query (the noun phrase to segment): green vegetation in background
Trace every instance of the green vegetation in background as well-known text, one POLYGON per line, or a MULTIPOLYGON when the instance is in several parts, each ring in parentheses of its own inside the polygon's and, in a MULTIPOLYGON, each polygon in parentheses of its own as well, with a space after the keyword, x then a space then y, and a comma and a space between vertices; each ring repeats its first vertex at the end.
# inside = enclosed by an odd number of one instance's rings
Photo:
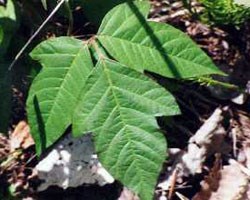
POLYGON ((198 0, 204 5, 205 9, 203 16, 202 14, 202 19, 208 23, 214 23, 220 25, 233 25, 237 27, 239 26, 247 20, 250 19, 250 8, 243 3, 240 3, 240 0, 235 1, 233 0, 198 0))

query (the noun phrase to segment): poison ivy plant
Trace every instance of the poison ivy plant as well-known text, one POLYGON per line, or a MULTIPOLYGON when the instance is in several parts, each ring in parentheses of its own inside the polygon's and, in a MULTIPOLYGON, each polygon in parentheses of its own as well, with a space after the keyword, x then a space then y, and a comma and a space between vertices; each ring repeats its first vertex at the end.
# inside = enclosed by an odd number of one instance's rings
POLYGON ((58 140, 67 128, 72 124, 73 136, 80 136, 89 132, 93 132, 93 139, 99 158, 104 166, 113 176, 135 192, 144 200, 152 199, 155 185, 162 165, 166 157, 166 142, 164 137, 161 133, 155 117, 176 115, 180 113, 173 96, 154 80, 144 74, 144 70, 168 77, 181 79, 212 74, 223 74, 212 62, 206 54, 182 32, 169 25, 146 21, 150 6, 148 2, 129 1, 115 7, 106 15, 96 36, 85 42, 73 38, 65 37, 56 38, 43 42, 32 51, 31 57, 40 62, 43 68, 32 84, 27 102, 27 111, 32 134, 35 140, 38 154, 58 140))

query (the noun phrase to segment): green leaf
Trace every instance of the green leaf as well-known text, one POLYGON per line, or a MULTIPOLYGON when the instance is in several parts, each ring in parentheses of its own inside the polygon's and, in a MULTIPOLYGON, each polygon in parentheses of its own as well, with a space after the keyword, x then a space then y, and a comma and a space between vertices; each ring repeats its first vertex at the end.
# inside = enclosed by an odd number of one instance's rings
POLYGON ((27 102, 27 108, 29 123, 31 126, 31 131, 36 143, 37 151, 39 153, 44 149, 52 144, 63 134, 65 130, 71 123, 71 119, 72 113, 75 108, 80 92, 85 84, 85 80, 86 80, 93 67, 90 54, 87 45, 84 45, 82 41, 67 37, 62 37, 49 40, 42 43, 32 51, 31 55, 33 59, 37 60, 42 64, 43 68, 42 70, 34 80, 30 90, 27 102))
POLYGON ((120 62, 140 72, 145 70, 159 74, 171 78, 187 78, 201 76, 211 74, 223 74, 213 63, 211 59, 186 35, 182 32, 169 25, 160 23, 146 21, 145 16, 148 10, 148 4, 144 2, 129 2, 131 3, 122 4, 116 7, 108 13, 104 19, 99 31, 98 39, 111 56, 120 62))
POLYGON ((150 8, 150 3, 147 1, 126 1, 128 2, 119 5, 107 13, 107 14, 102 21, 102 23, 98 31, 98 34, 111 35, 118 32, 123 33, 130 27, 140 24, 140 20, 135 13, 137 13, 141 18, 146 19, 147 15, 149 14, 150 8), (117 22, 122 22, 124 23, 120 24, 122 26, 118 26, 117 22))
POLYGON ((154 188, 162 165, 166 157, 166 144, 164 136, 160 133, 155 116, 172 115, 178 114, 179 110, 172 95, 149 78, 138 72, 121 65, 121 64, 108 60, 100 60, 87 81, 73 119, 73 134, 76 136, 89 132, 93 132, 95 147, 101 162, 108 171, 117 179, 129 188, 138 193, 143 200, 151 200, 153 196, 154 188))
POLYGON ((11 95, 12 97, 11 88, 11 76, 9 71, 7 70, 8 64, 4 63, 0 63, 0 104, 0 132, 5 133, 7 134, 9 121, 11 112, 11 95))
POLYGON ((0 6, 0 60, 2 60, 2 58, 1 58, 5 53, 8 47, 10 41, 18 26, 16 15, 15 6, 12 0, 8 0, 7 3, 6 7, 2 6, 0 6))
POLYGON ((205 9, 202 16, 201 14, 201 20, 202 20, 208 23, 213 23, 219 25, 233 25, 237 27, 235 28, 239 28, 244 22, 250 18, 250 11, 249 7, 249 3, 245 3, 247 2, 243 0, 216 0, 218 1, 210 0, 199 0, 199 2, 201 2, 205 8, 205 9))
POLYGON ((42 5, 45 10, 47 10, 48 6, 47 8, 47 0, 41 0, 42 5))

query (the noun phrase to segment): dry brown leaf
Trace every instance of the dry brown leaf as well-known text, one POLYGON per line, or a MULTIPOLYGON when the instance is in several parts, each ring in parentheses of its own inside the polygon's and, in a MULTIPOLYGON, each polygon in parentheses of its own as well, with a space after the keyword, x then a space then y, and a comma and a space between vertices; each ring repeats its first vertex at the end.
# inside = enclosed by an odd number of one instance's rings
POLYGON ((31 146, 34 145, 34 141, 30 133, 30 128, 28 124, 24 121, 20 121, 22 122, 19 122, 15 129, 13 133, 11 133, 10 138, 10 143, 11 151, 13 151, 20 148, 25 149, 26 149, 31 146))
POLYGON ((245 166, 250 170, 250 143, 245 143, 247 144, 243 144, 243 150, 245 154, 246 158, 245 166))
POLYGON ((240 111, 236 111, 234 114, 234 119, 231 120, 231 132, 232 136, 235 136, 235 152, 238 151, 237 160, 247 168, 250 170, 250 115, 244 112, 240 111), (237 143, 241 144, 239 148, 238 149, 236 145, 237 143))
POLYGON ((247 113, 239 111, 236 111, 234 114, 234 118, 231 122, 231 126, 232 126, 234 130, 237 135, 237 137, 239 140, 243 140, 245 142, 250 143, 250 115, 247 113))
POLYGON ((247 190, 247 191, 243 197, 242 199, 245 200, 249 200, 250 198, 250 185, 249 183, 247 190))
POLYGON ((249 181, 247 177, 241 170, 239 167, 239 164, 236 163, 225 166, 221 170, 220 167, 219 162, 217 161, 214 166, 211 170, 210 174, 201 182, 201 187, 202 187, 201 191, 194 196, 193 200, 243 200, 247 199, 245 198, 244 197, 248 189, 249 181))

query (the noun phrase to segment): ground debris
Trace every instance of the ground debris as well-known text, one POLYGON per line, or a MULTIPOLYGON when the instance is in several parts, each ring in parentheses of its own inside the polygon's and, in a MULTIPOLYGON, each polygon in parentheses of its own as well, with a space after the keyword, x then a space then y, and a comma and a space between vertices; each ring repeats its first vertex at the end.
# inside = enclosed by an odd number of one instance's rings
POLYGON ((209 175, 204 178, 204 181, 201 182, 201 187, 202 187, 201 191, 194 196, 193 200, 242 200, 249 199, 249 197, 245 198, 248 190, 249 181, 249 177, 248 177, 243 173, 239 167, 239 165, 235 163, 228 165, 222 167, 220 158, 217 158, 214 165, 212 169, 210 170, 209 175))
POLYGON ((130 190, 124 187, 122 192, 121 193, 120 198, 119 196, 118 200, 140 200, 138 196, 136 195, 130 190))
POLYGON ((167 176, 167 179, 159 184, 157 188, 161 188, 164 191, 170 191, 170 189, 173 184, 173 178, 177 183, 182 183, 184 177, 189 177, 190 175, 194 175, 198 173, 202 173, 203 169, 204 163, 207 158, 215 153, 224 153, 228 151, 229 146, 225 143, 224 139, 226 135, 226 131, 222 125, 222 121, 224 120, 224 115, 228 110, 227 106, 224 108, 217 108, 213 113, 204 123, 200 128, 189 140, 187 150, 176 150, 170 149, 170 156, 173 160, 173 163, 167 176))
POLYGON ((10 147, 8 138, 4 135, 0 133, 0 161, 4 160, 8 155, 10 151, 10 147))
POLYGON ((33 139, 30 133, 30 129, 28 124, 24 121, 20 121, 22 122, 19 122, 17 126, 16 126, 14 131, 10 134, 10 144, 11 152, 15 151, 16 150, 21 148, 22 149, 26 149, 35 144, 33 139))

